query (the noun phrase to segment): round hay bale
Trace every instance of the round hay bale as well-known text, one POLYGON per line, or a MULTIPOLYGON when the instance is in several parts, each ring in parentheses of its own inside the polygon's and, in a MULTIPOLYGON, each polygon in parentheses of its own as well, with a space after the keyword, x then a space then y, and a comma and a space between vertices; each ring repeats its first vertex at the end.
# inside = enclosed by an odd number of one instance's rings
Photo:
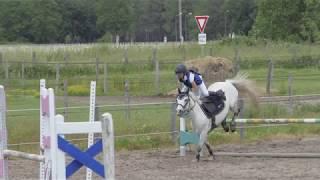
POLYGON ((206 85, 211 84, 218 81, 223 81, 228 78, 234 75, 234 70, 232 61, 226 58, 219 57, 205 56, 207 57, 195 59, 184 62, 188 69, 190 69, 199 73, 202 75, 206 85))

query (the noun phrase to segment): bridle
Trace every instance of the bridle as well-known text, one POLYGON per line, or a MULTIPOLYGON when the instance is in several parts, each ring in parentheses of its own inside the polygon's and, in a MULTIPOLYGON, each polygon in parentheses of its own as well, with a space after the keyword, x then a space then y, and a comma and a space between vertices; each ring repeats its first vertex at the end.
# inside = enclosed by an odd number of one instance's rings
POLYGON ((177 101, 177 106, 181 106, 183 110, 183 113, 187 113, 191 112, 194 108, 197 102, 188 94, 190 93, 181 93, 183 94, 179 94, 177 98, 179 98, 180 95, 186 96, 187 94, 188 98, 186 104, 183 105, 178 103, 177 101), (194 102, 193 106, 191 106, 190 100, 193 100, 194 102), (186 110, 186 107, 188 104, 188 108, 186 110))

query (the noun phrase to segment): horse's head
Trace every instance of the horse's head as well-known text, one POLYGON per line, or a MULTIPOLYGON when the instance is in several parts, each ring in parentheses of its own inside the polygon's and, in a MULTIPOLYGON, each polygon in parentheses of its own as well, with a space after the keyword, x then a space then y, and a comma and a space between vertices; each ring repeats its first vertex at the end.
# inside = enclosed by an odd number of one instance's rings
POLYGON ((182 116, 186 115, 190 110, 190 100, 189 91, 185 92, 181 92, 179 88, 178 90, 178 94, 176 100, 177 107, 176 109, 177 115, 181 117, 182 116))

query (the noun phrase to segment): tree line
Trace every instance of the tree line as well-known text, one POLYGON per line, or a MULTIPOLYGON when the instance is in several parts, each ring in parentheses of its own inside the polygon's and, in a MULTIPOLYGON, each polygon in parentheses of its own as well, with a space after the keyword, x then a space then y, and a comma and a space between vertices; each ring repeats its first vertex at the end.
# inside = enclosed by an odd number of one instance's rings
MULTIPOLYGON (((114 42, 118 36, 121 42, 144 42, 163 41, 165 36, 169 42, 179 40, 179 33, 178 0, 13 0, 0 2, 0 42, 53 43, 76 43, 99 42, 114 42)), ((197 40, 198 30, 194 15, 210 15, 205 31, 209 40, 221 39, 232 33, 239 35, 276 40, 317 42, 319 38, 320 18, 320 1, 316 0, 182 0, 182 22, 183 36, 185 40, 197 40)))

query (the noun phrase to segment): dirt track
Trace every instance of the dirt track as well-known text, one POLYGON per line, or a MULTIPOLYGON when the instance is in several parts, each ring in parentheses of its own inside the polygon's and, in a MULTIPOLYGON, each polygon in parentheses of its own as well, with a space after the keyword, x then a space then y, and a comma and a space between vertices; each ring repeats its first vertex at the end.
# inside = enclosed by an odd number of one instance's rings
MULTIPOLYGON (((116 175, 117 179, 124 180, 161 179, 165 180, 176 179, 215 179, 220 180, 224 179, 229 180, 257 180, 273 179, 290 180, 295 179, 299 180, 303 179, 312 180, 320 179, 320 159, 307 159, 263 158, 246 158, 224 157, 218 157, 214 160, 207 160, 206 156, 198 163, 194 161, 195 157, 193 152, 189 152, 186 157, 179 157, 175 149, 168 149, 166 150, 134 151, 130 152, 118 152, 116 158, 116 175)), ((262 142, 246 145, 223 145, 215 147, 215 151, 252 152, 320 152, 320 137, 262 142)), ((38 173, 38 163, 22 160, 11 160, 9 164, 10 174, 11 179, 37 179, 38 173)), ((84 179, 83 173, 77 173, 73 179, 84 179)))

